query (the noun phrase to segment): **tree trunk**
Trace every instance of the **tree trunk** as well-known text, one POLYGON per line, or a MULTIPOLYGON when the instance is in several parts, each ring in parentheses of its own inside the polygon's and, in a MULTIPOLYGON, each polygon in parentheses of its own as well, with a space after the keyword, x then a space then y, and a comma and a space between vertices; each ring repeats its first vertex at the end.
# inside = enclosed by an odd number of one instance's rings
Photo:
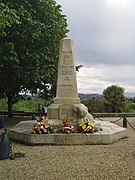
POLYGON ((10 94, 7 98, 8 98, 8 117, 13 117, 12 108, 13 103, 12 105, 13 98, 10 94))

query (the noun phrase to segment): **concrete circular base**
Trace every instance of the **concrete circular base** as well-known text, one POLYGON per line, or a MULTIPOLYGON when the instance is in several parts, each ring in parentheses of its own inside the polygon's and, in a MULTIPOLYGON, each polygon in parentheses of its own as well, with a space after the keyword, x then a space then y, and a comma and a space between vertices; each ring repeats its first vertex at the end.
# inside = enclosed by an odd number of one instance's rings
POLYGON ((32 127, 34 123, 34 121, 30 120, 32 121, 22 121, 9 130, 9 134, 12 140, 19 141, 20 143, 24 143, 30 145, 89 145, 94 144, 92 145, 101 144, 110 144, 119 140, 127 137, 127 131, 126 129, 114 124, 107 121, 101 121, 101 126, 103 130, 93 133, 83 134, 79 133, 65 134, 56 133, 48 134, 32 134, 32 127))

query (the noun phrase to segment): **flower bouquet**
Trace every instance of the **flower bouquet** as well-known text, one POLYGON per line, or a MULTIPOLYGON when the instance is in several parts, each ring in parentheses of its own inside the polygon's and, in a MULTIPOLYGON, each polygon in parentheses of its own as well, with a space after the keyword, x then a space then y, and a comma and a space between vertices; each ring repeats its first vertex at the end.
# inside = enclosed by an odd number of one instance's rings
POLYGON ((95 125, 90 122, 90 120, 83 120, 82 123, 79 124, 79 132, 82 133, 91 133, 95 132, 95 125))
POLYGON ((75 131, 75 130, 74 126, 69 126, 69 120, 67 119, 61 119, 63 120, 62 125, 61 124, 57 131, 59 133, 66 133, 67 134, 76 132, 75 131))
POLYGON ((45 117, 41 117, 38 119, 37 120, 36 124, 35 122, 32 128, 32 133, 37 134, 49 134, 53 132, 53 130, 51 126, 50 125, 49 123, 48 125, 48 120, 46 119, 43 118, 45 117))

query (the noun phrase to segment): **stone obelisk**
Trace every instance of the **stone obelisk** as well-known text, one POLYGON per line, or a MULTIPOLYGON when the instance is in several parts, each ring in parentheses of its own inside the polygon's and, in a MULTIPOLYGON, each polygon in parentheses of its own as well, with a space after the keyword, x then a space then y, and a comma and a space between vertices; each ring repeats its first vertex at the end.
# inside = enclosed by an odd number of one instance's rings
POLYGON ((80 99, 78 96, 77 84, 76 75, 76 69, 74 60, 73 47, 73 43, 71 39, 67 38, 63 38, 60 42, 59 59, 58 69, 57 86, 56 96, 54 99, 54 103, 49 106, 47 110, 48 118, 55 119, 59 119, 63 117, 61 116, 69 116, 70 119, 72 115, 72 105, 76 104, 80 104, 80 99))

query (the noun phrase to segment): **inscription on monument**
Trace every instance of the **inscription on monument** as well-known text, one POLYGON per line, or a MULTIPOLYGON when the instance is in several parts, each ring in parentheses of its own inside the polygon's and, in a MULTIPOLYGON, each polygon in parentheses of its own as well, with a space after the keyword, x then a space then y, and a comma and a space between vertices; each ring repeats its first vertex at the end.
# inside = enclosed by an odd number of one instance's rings
POLYGON ((71 110, 71 106, 70 106, 67 104, 63 105, 61 105, 59 109, 59 118, 62 119, 60 118, 65 119, 71 119, 71 117, 73 117, 72 111, 71 110))
POLYGON ((74 73, 74 65, 71 65, 71 59, 72 61, 71 55, 72 57, 72 52, 70 51, 62 51, 63 55, 63 61, 61 62, 60 71, 61 77, 61 81, 59 85, 60 85, 60 87, 64 90, 66 89, 70 89, 72 91, 73 88, 74 90, 74 86, 72 82, 72 76, 74 73))
POLYGON ((74 66, 70 64, 72 63, 70 61, 71 57, 71 52, 69 51, 66 52, 65 50, 64 52, 62 65, 60 66, 61 82, 60 84, 59 84, 62 89, 64 90, 66 88, 71 89, 71 92, 73 87, 74 89, 74 86, 72 82, 72 74, 73 76, 75 69, 74 71, 74 66))

